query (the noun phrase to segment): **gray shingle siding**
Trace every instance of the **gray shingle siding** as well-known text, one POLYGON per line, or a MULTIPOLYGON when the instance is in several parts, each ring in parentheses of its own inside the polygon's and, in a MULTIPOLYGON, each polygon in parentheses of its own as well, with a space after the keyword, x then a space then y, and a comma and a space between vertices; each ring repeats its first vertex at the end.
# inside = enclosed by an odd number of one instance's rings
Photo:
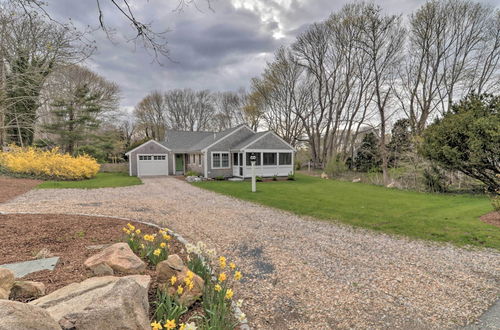
MULTIPOLYGON (((137 155, 142 154, 159 154, 163 155, 165 154, 169 155, 169 152, 157 144, 155 143, 147 143, 135 150, 129 154, 129 159, 131 171, 131 176, 137 176, 137 155)), ((170 175, 172 162, 170 157, 166 156, 170 159, 168 166, 169 166, 169 173, 170 175)))
POLYGON ((229 152, 232 146, 246 139, 247 139, 255 133, 251 130, 245 126, 244 127, 235 132, 221 141, 210 147, 207 151, 208 177, 213 178, 219 176, 233 176, 232 161, 232 157, 230 152, 229 154, 229 169, 213 169, 212 164, 211 153, 219 151, 222 152, 229 152))

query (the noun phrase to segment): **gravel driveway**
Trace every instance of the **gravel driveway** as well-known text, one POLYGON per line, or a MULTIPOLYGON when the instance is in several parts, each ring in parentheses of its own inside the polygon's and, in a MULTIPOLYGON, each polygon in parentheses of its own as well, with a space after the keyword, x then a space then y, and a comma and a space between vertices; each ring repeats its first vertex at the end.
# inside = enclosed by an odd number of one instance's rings
POLYGON ((0 206, 0 212, 79 213, 118 216, 154 222, 167 226, 193 242, 203 241, 236 262, 244 271, 246 278, 237 288, 238 298, 245 299, 244 309, 252 327, 271 329, 380 328, 403 328, 407 329, 456 327, 474 321, 497 299, 500 292, 500 253, 486 250, 468 250, 387 236, 345 226, 309 219, 209 192, 192 186, 175 178, 150 178, 144 180, 144 185, 130 187, 89 190, 68 189, 56 190, 34 190, 0 206))

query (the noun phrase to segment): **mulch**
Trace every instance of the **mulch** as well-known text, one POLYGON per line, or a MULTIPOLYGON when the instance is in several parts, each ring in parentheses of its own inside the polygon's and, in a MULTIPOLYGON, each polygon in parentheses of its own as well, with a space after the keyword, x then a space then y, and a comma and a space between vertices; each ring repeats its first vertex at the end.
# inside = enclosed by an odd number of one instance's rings
POLYGON ((486 214, 480 217, 480 220, 484 222, 495 226, 500 227, 500 211, 493 211, 491 212, 486 214))
MULTIPOLYGON (((84 262, 87 258, 101 251, 88 248, 96 245, 110 244, 122 241, 123 234, 122 229, 126 222, 117 219, 86 216, 42 214, 44 215, 16 214, 14 215, 0 215, 0 237, 2 237, 2 244, 0 244, 0 264, 34 260, 37 253, 44 248, 49 249, 54 256, 60 256, 58 263, 53 271, 44 270, 27 275, 22 279, 43 282, 46 286, 47 294, 73 282, 79 282, 94 275, 84 267, 84 262)), ((187 256, 183 250, 183 245, 173 238, 170 244, 170 254, 178 253, 185 261, 187 256)), ((140 223, 130 222, 145 233, 150 234, 157 232, 157 229, 140 223)), ((154 278, 154 267, 150 267, 144 272, 154 278)), ((114 274, 121 277, 126 274, 114 274)))
POLYGON ((32 189, 43 181, 31 179, 15 178, 0 175, 0 203, 6 202, 11 199, 32 189))

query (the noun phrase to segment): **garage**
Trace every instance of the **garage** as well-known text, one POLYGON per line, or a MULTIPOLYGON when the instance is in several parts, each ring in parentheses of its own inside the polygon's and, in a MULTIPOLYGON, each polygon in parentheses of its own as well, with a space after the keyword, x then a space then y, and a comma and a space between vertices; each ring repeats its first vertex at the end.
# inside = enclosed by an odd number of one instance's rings
POLYGON ((137 157, 137 170, 138 176, 163 176, 168 175, 168 159, 167 154, 160 155, 158 154, 138 154, 137 157))

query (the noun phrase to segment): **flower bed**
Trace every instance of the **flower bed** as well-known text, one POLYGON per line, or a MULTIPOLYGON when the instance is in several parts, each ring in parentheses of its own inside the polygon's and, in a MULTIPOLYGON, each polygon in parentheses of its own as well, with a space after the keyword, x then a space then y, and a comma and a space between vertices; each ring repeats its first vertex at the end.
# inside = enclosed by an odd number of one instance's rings
MULTIPOLYGON (((130 224, 123 228, 125 235, 124 240, 128 243, 131 249, 152 267, 156 265, 157 273, 156 292, 152 300, 152 330, 171 329, 234 329, 240 321, 246 319, 244 314, 239 314, 239 320, 236 320, 232 311, 232 301, 234 296, 233 283, 240 280, 243 275, 237 268, 236 264, 227 260, 224 256, 216 257, 216 251, 209 249, 201 242, 196 245, 186 244, 187 272, 181 272, 179 277, 174 274, 164 282, 160 281, 160 263, 164 262, 170 255, 171 232, 167 228, 159 229, 158 233, 142 235, 141 230, 130 224), (192 298, 196 297, 194 304, 187 297, 192 298), (196 294, 187 295, 191 292, 196 292, 196 294)), ((242 303, 241 299, 234 304, 239 307, 242 303)))
POLYGON ((61 154, 57 148, 47 151, 31 147, 23 148, 11 146, 9 152, 0 152, 0 170, 17 175, 22 175, 45 179, 72 180, 80 180, 92 178, 98 173, 100 166, 94 158, 86 155, 81 155, 74 157, 68 154, 61 154))
MULTIPOLYGON (((124 235, 122 234, 123 220, 101 217, 66 215, 29 214, 0 214, 0 235, 4 238, 0 247, 0 264, 31 260, 43 249, 49 250, 51 255, 58 256, 60 260, 53 271, 44 270, 27 275, 19 280, 42 282, 45 286, 45 294, 49 294, 71 283, 80 282, 95 276, 91 270, 84 266, 85 261, 106 247, 125 239, 148 266, 141 274, 152 276, 148 294, 150 305, 150 322, 153 329, 232 329, 239 323, 232 310, 231 305, 242 305, 234 301, 234 289, 231 284, 242 277, 236 266, 224 258, 215 258, 215 250, 209 250, 201 243, 195 245, 185 245, 170 231, 141 223, 133 222, 126 226, 124 235), (184 275, 160 281, 157 268, 175 255, 190 269, 184 275), (191 290, 196 290, 198 277, 204 280, 204 285, 201 298, 197 298, 189 307, 183 306, 181 296, 191 290)), ((24 302, 32 300, 33 298, 24 297, 15 299, 24 302)), ((123 276, 128 274, 115 271, 114 276, 123 276)))

